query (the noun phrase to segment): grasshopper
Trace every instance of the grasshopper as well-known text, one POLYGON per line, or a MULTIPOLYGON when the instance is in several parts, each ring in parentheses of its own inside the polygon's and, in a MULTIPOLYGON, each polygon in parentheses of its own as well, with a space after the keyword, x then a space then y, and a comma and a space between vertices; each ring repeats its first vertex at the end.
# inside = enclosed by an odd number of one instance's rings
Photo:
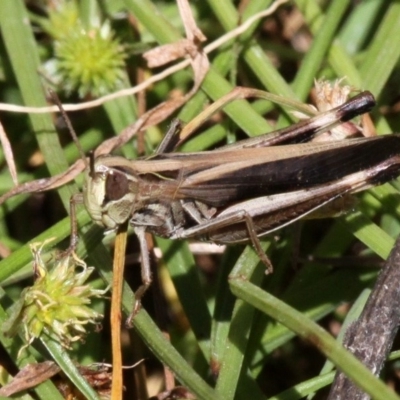
POLYGON ((180 123, 175 121, 154 155, 133 161, 117 156, 91 156, 84 189, 78 200, 82 201, 94 222, 111 232, 128 220, 139 240, 142 263, 142 284, 136 293, 137 300, 135 310, 140 303, 140 299, 151 283, 149 252, 145 238, 145 232, 172 239, 198 238, 221 244, 251 242, 260 258, 271 272, 272 268, 267 257, 261 248, 259 238, 296 221, 339 198, 391 180, 400 173, 400 135, 391 135, 324 142, 307 142, 315 136, 370 110, 376 104, 373 95, 366 90, 336 108, 272 133, 245 140, 214 150, 195 153, 176 153, 172 151, 179 140, 180 123))

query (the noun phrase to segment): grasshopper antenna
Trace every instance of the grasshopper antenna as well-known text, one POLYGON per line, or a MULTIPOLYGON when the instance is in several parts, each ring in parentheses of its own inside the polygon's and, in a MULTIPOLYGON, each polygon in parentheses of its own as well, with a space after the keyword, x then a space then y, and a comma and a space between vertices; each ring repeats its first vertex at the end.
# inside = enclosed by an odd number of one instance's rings
POLYGON ((95 160, 94 151, 90 151, 89 156, 89 176, 93 179, 95 179, 95 160))
MULTIPOLYGON (((61 103, 59 98, 55 92, 49 89, 49 93, 53 101, 57 106, 58 107, 62 117, 67 126, 68 129, 74 142, 77 147, 81 157, 85 164, 86 169, 87 168, 91 167, 91 164, 89 167, 85 154, 79 141, 76 133, 69 118, 66 113, 61 103)), ((90 171, 92 171, 91 168, 90 171)))

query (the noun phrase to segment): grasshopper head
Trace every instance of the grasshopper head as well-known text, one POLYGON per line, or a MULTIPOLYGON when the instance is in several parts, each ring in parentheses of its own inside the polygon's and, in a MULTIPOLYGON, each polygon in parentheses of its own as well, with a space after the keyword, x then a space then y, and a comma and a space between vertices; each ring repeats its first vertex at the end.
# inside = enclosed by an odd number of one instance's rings
POLYGON ((131 215, 135 200, 135 192, 136 183, 133 177, 128 178, 128 174, 121 169, 118 169, 118 157, 112 157, 102 156, 94 160, 92 155, 89 170, 86 175, 86 182, 83 191, 84 204, 87 210, 94 222, 102 226, 108 230, 113 230, 128 219, 131 215), (116 165, 113 167, 111 161, 116 161, 116 165))

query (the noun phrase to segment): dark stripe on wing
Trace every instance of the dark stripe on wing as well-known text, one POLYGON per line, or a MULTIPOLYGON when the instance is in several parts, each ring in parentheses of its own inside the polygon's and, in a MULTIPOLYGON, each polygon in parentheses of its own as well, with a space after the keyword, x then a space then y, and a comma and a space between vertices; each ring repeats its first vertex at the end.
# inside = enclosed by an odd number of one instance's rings
POLYGON ((398 157, 393 157, 400 154, 400 135, 388 135, 354 143, 339 149, 329 149, 315 153, 259 164, 224 174, 203 184, 179 188, 179 194, 200 201, 213 206, 225 206, 243 200, 266 195, 283 193, 300 189, 305 189, 337 180, 353 173, 376 167, 376 179, 381 183, 389 180, 399 174, 400 164, 398 157), (379 173, 379 166, 392 158, 393 165, 385 172, 379 173))

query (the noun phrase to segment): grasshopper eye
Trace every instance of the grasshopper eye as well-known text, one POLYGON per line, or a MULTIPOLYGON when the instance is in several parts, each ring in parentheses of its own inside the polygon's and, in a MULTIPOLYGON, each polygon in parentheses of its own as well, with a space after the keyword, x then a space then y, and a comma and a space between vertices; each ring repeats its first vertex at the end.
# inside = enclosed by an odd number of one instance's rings
POLYGON ((103 204, 110 202, 108 201, 113 201, 118 200, 125 196, 129 191, 129 181, 125 174, 121 173, 117 171, 113 171, 112 173, 107 174, 105 185, 105 194, 103 204))

